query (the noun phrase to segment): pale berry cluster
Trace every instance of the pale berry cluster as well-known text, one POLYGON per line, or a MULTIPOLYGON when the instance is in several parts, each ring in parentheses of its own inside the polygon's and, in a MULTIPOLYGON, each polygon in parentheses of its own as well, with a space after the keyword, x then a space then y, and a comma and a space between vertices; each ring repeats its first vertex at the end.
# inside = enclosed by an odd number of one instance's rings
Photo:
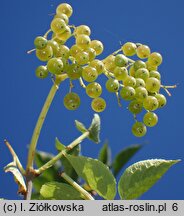
POLYGON ((104 61, 106 70, 110 72, 110 76, 106 83, 106 87, 109 92, 120 92, 120 96, 125 100, 130 101, 128 107, 129 111, 133 114, 135 118, 135 122, 132 128, 132 133, 136 136, 140 137, 145 135, 147 131, 146 126, 151 127, 155 126, 158 121, 158 117, 153 111, 166 105, 166 99, 164 95, 159 93, 161 86, 161 76, 158 71, 158 67, 162 62, 162 57, 159 53, 155 52, 151 52, 149 47, 145 45, 132 43, 133 42, 127 42, 113 55, 108 56, 104 61), (143 118, 143 122, 137 122, 136 115, 140 113, 144 109, 147 111, 143 118), (135 55, 140 59, 135 61, 129 58, 129 56, 133 56, 135 55), (117 54, 122 50, 123 54, 117 54), (144 58, 147 61, 143 61, 144 58))
MULTIPOLYGON (((57 6, 56 13, 51 23, 50 30, 43 36, 37 36, 34 42, 38 59, 48 63, 45 65, 39 66, 36 70, 36 76, 42 79, 48 77, 49 72, 55 78, 63 74, 67 75, 71 82, 74 80, 79 80, 82 87, 86 89, 86 94, 92 99, 91 106, 95 112, 102 112, 106 107, 106 101, 101 97, 102 89, 101 85, 96 81, 99 75, 104 74, 108 79, 106 82, 106 88, 108 91, 116 94, 118 100, 121 98, 130 102, 128 108, 135 118, 135 122, 132 128, 132 133, 136 136, 140 137, 145 135, 147 130, 145 126, 152 127, 158 123, 158 117, 153 111, 166 105, 166 99, 164 95, 159 93, 161 86, 161 76, 158 71, 158 67, 162 62, 162 56, 156 52, 151 52, 149 47, 145 45, 128 42, 124 44, 121 48, 106 58, 102 60, 95 58, 102 53, 104 48, 102 43, 98 40, 90 40, 91 31, 89 27, 85 25, 76 26, 72 25, 69 25, 69 19, 73 12, 72 8, 68 3, 64 3, 57 6), (141 112, 143 108, 147 111, 143 118, 143 123, 136 120, 136 115, 141 112), (69 48, 66 44, 70 37, 75 37, 75 44, 69 48), (139 60, 133 60, 128 57, 136 55, 139 60), (52 31, 52 36, 48 40, 48 34, 52 31)), ((70 110, 74 110, 78 108, 80 104, 80 99, 79 95, 71 91, 71 87, 69 92, 64 98, 64 106, 70 110)))

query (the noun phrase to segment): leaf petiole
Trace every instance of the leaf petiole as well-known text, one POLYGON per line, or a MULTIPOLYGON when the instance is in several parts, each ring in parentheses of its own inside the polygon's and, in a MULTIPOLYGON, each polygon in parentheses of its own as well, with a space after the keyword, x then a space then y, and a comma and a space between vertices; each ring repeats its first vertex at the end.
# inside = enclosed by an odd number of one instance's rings
POLYGON ((85 200, 94 200, 94 198, 84 189, 71 178, 65 173, 63 173, 65 172, 61 173, 61 177, 66 181, 78 191, 84 196, 85 200))

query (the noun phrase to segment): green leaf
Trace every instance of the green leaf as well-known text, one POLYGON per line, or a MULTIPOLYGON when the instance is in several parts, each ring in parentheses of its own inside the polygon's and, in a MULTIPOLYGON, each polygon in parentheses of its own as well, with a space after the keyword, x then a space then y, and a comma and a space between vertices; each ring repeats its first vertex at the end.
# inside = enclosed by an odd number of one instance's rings
MULTIPOLYGON (((58 174, 58 172, 61 167, 61 162, 58 161, 55 165, 48 169, 43 172, 42 175, 41 175, 33 180, 33 184, 34 188, 38 193, 40 190, 41 186, 47 182, 52 181, 61 181, 61 179, 58 174)), ((55 156, 51 154, 46 152, 41 151, 37 151, 35 155, 35 163, 38 168, 42 166, 54 157, 55 156)))
MULTIPOLYGON (((38 168, 42 166, 49 161, 54 157, 54 155, 46 152, 40 151, 36 151, 35 158, 35 163, 38 168)), ((57 175, 58 177, 58 171, 61 166, 61 163, 58 161, 55 165, 43 172, 42 176, 46 177, 49 180, 47 181, 52 181, 54 180, 57 175)))
MULTIPOLYGON (((74 181, 78 181, 78 176, 75 170, 71 164, 68 160, 67 158, 63 157, 61 159, 62 166, 64 167, 62 167, 64 172, 71 177, 74 181)), ((78 156, 80 152, 80 145, 79 145, 75 147, 69 151, 68 150, 68 154, 76 156, 78 156)))
POLYGON ((31 200, 42 200, 44 198, 38 193, 33 192, 31 196, 31 200))
POLYGON ((70 162, 75 170, 79 176, 85 180, 92 190, 96 191, 99 195, 106 199, 110 200, 114 199, 114 198, 116 194, 116 181, 114 177, 107 166, 105 165, 100 161, 99 160, 81 156, 77 156, 66 155, 66 157, 70 162))
POLYGON ((94 117, 91 124, 90 128, 88 129, 90 133, 89 135, 89 139, 90 139, 96 143, 99 143, 100 141, 99 135, 100 131, 100 124, 101 124, 99 115, 98 114, 94 114, 94 117))
POLYGON ((76 120, 75 121, 75 122, 77 129, 83 133, 87 131, 89 131, 89 135, 88 138, 94 142, 97 143, 101 142, 100 141, 99 137, 100 129, 100 118, 98 114, 94 114, 94 117, 90 126, 89 129, 85 129, 87 128, 80 122, 76 120))
POLYGON ((48 178, 42 175, 39 176, 33 179, 33 183, 34 189, 38 194, 39 190, 40 192, 41 186, 47 182, 49 182, 49 180, 47 179, 48 178))
POLYGON ((5 165, 4 170, 7 174, 7 172, 11 172, 13 175, 16 183, 18 184, 19 188, 18 192, 22 194, 26 193, 27 190, 26 187, 24 179, 18 168, 16 166, 15 162, 13 162, 9 163, 6 167, 5 165))
POLYGON ((138 162, 134 164, 127 168, 121 177, 118 186, 119 196, 120 194, 121 199, 127 199, 125 200, 135 199, 139 197, 153 186, 164 174, 171 166, 179 162, 179 160, 170 160, 156 159, 152 159, 150 160, 146 160, 138 162))
POLYGON ((53 182, 49 182, 45 184, 44 184, 41 189, 40 192, 41 196, 45 199, 52 200, 82 200, 81 195, 76 189, 69 185, 64 183, 53 182))
POLYGON ((65 150, 66 146, 59 141, 57 137, 55 140, 55 146, 58 151, 60 151, 65 150))
POLYGON ((84 124, 76 120, 75 119, 75 124, 78 130, 83 133, 87 131, 88 131, 84 125, 84 124))
POLYGON ((120 171, 127 162, 133 157, 136 152, 142 148, 142 145, 140 145, 136 144, 138 145, 133 145, 128 147, 124 149, 119 153, 116 156, 112 164, 113 172, 116 177, 120 171))
POLYGON ((101 149, 99 153, 98 159, 102 162, 108 166, 110 166, 111 160, 111 150, 109 146, 108 147, 108 143, 105 143, 101 149))

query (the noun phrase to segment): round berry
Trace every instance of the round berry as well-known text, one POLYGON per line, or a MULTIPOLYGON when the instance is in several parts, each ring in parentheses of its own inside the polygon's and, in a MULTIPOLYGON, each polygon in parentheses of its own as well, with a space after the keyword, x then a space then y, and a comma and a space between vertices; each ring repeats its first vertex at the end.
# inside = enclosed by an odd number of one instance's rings
POLYGON ((132 131, 133 135, 135 135, 137 137, 141 137, 145 135, 147 131, 147 129, 145 125, 141 122, 136 122, 132 127, 132 131))
POLYGON ((47 39, 43 37, 39 36, 35 38, 34 43, 35 47, 38 49, 44 49, 47 45, 47 39))
POLYGON ((125 80, 128 76, 128 71, 126 67, 116 67, 113 72, 116 79, 119 80, 125 80))
POLYGON ((53 50, 51 46, 47 45, 45 48, 40 50, 41 49, 36 49, 36 55, 39 60, 43 61, 47 61, 52 58, 53 54, 53 50))
POLYGON ((66 26, 65 31, 61 33, 57 34, 56 33, 56 38, 57 38, 62 41, 66 42, 71 36, 72 35, 70 27, 66 26))
POLYGON ((136 83, 136 79, 134 77, 128 76, 123 82, 124 86, 128 86, 135 87, 136 83))
POLYGON ((46 66, 41 66, 37 67, 37 68, 35 72, 36 76, 41 79, 43 79, 47 77, 48 75, 48 71, 46 66))
POLYGON ((54 74, 61 74, 63 71, 63 65, 64 67, 62 60, 57 58, 53 58, 49 60, 47 64, 47 67, 50 72, 54 74))
POLYGON ((144 80, 140 78, 136 78, 136 84, 135 88, 140 87, 145 87, 145 81, 144 80))
POLYGON ((98 76, 98 72, 97 71, 94 67, 88 66, 87 66, 83 68, 82 75, 83 79, 88 82, 92 82, 96 80, 98 76))
POLYGON ((132 100, 134 101, 131 101, 128 107, 129 111, 134 114, 138 114, 139 113, 142 111, 143 106, 142 102, 136 100, 132 100))
POLYGON ((111 78, 107 80, 106 83, 106 89, 110 92, 117 92, 119 89, 119 84, 118 80, 111 78))
POLYGON ((146 88, 149 92, 154 93, 159 91, 160 87, 160 81, 158 79, 151 77, 150 79, 149 77, 146 81, 146 88))
POLYGON ((142 68, 138 69, 135 73, 135 78, 140 78, 144 80, 146 83, 146 81, 149 77, 149 71, 145 68, 142 68))
POLYGON ((80 47, 81 49, 85 49, 89 47, 90 45, 91 40, 90 37, 84 34, 80 34, 82 35, 77 35, 76 40, 76 45, 80 47))
POLYGON ((157 71, 150 71, 150 77, 153 77, 159 80, 161 80, 161 76, 159 72, 157 71))
POLYGON ((59 14, 66 14, 67 17, 70 17, 72 15, 73 11, 72 7, 70 7, 72 6, 66 3, 63 3, 59 5, 56 9, 56 13, 59 14))
POLYGON ((76 110, 80 105, 80 96, 79 98, 78 94, 71 92, 72 93, 68 93, 64 98, 64 106, 69 110, 76 110))
POLYGON ((137 56, 142 59, 147 58, 149 57, 150 53, 150 48, 148 46, 144 45, 140 45, 139 47, 138 45, 136 52, 137 52, 137 56))
POLYGON ((134 65, 132 65, 129 69, 129 74, 130 76, 135 77, 135 72, 134 65))
POLYGON ((87 52, 81 51, 82 52, 78 52, 75 57, 75 61, 76 60, 78 64, 82 65, 87 64, 89 60, 89 56, 87 52))
POLYGON ((151 53, 148 59, 148 61, 151 65, 155 66, 159 66, 162 62, 162 58, 161 54, 160 54, 156 52, 152 52, 154 53, 151 53))
POLYGON ((128 60, 123 54, 119 54, 115 56, 115 62, 116 66, 121 67, 123 67, 127 65, 128 64, 128 60))
POLYGON ((115 61, 115 56, 114 55, 110 55, 106 58, 105 58, 104 62, 103 60, 106 69, 110 71, 112 71, 116 68, 115 61))
POLYGON ((128 42, 126 43, 121 47, 122 51, 124 54, 124 55, 128 56, 132 56, 136 54, 136 50, 137 48, 136 44, 131 42, 128 42))
POLYGON ((72 64, 68 66, 67 73, 68 77, 73 80, 78 79, 82 76, 82 72, 83 68, 78 64, 72 64))
POLYGON ((138 60, 134 62, 133 67, 134 65, 134 70, 136 71, 141 68, 146 68, 146 63, 140 60, 138 60))
POLYGON ((93 67, 97 70, 98 74, 101 74, 104 70, 105 67, 103 62, 97 59, 94 59, 94 60, 90 62, 89 66, 93 67))
POLYGON ((95 59, 96 55, 96 51, 92 48, 88 47, 90 48, 85 49, 84 52, 88 53, 89 58, 89 62, 90 62, 95 59))
POLYGON ((94 40, 90 42, 90 47, 94 49, 96 51, 96 55, 99 55, 103 52, 104 48, 104 47, 101 41, 97 40, 94 40))
POLYGON ((55 55, 56 57, 58 50, 59 52, 59 45, 56 41, 52 40, 49 40, 48 43, 48 45, 52 47, 54 57, 55 55))
POLYGON ((58 34, 63 33, 66 29, 66 24, 64 20, 60 18, 54 18, 51 23, 51 28, 54 33, 58 34))
POLYGON ((144 124, 149 127, 152 127, 156 125, 158 121, 158 116, 153 112, 148 112, 144 115, 143 120, 144 124))
POLYGON ((86 87, 86 93, 89 97, 94 98, 96 98, 100 96, 102 92, 102 88, 100 84, 96 82, 91 82, 93 83, 89 83, 86 87))
POLYGON ((64 20, 67 25, 69 21, 69 19, 66 14, 62 13, 58 14, 57 14, 53 17, 56 18, 60 18, 64 20))
POLYGON ((61 45, 60 44, 59 49, 56 54, 55 56, 57 57, 61 57, 67 59, 69 58, 70 53, 70 49, 65 45, 61 45))
POLYGON ((135 89, 136 95, 135 93, 135 98, 140 101, 142 101, 148 96, 148 92, 147 92, 146 88, 142 87, 138 87, 135 89))
POLYGON ((164 107, 166 105, 167 101, 166 97, 162 94, 156 94, 155 96, 158 101, 159 105, 157 106, 160 108, 164 107))
POLYGON ((78 46, 76 44, 74 45, 70 48, 70 55, 75 58, 75 57, 78 53, 82 51, 82 49, 78 46))
POLYGON ((153 96, 148 96, 144 99, 143 104, 144 108, 147 110, 152 111, 157 109, 159 105, 157 98, 153 96))
POLYGON ((94 98, 91 103, 91 105, 92 109, 96 112, 100 112, 104 111, 106 107, 106 103, 104 99, 100 97, 96 97, 98 98, 94 98))
POLYGON ((125 87, 123 87, 120 92, 120 96, 125 100, 130 100, 134 99, 135 95, 135 89, 133 87, 127 86, 125 87))
POLYGON ((83 34, 89 36, 90 36, 91 32, 90 28, 88 26, 84 25, 79 25, 81 26, 77 26, 74 32, 75 35, 78 35, 83 34))
POLYGON ((151 65, 148 61, 144 63, 146 63, 146 68, 150 71, 157 71, 157 69, 158 67, 154 65, 151 65))

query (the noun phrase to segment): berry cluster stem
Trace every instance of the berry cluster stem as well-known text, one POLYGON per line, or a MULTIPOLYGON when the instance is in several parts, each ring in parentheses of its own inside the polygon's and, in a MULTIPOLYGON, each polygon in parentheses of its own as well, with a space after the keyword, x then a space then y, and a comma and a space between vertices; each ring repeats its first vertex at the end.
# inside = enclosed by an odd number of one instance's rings
POLYGON ((85 200, 94 200, 94 198, 84 189, 71 178, 65 173, 63 172, 61 175, 62 178, 66 180, 64 181, 66 181, 78 191, 83 195, 85 200))
POLYGON ((33 162, 35 154, 35 151, 39 137, 42 127, 48 111, 50 107, 54 97, 58 89, 58 86, 54 83, 47 97, 43 107, 40 114, 34 130, 31 141, 29 149, 27 165, 27 170, 33 167, 33 162))

